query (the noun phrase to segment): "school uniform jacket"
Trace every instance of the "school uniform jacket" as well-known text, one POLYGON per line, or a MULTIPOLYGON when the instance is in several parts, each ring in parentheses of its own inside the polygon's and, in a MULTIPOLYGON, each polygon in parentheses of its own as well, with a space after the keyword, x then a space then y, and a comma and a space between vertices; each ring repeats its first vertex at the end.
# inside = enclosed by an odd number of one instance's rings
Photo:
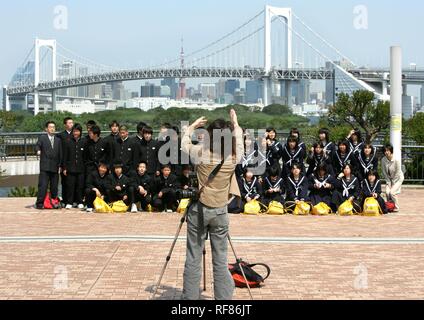
POLYGON ((76 140, 73 138, 67 142, 65 146, 64 159, 64 168, 67 172, 72 173, 85 173, 85 162, 84 160, 85 150, 87 142, 85 138, 83 138, 76 140))
POLYGON ((88 174, 87 180, 86 183, 86 188, 90 190, 94 188, 98 189, 102 195, 105 195, 107 191, 108 187, 109 178, 109 174, 105 174, 104 176, 100 176, 99 172, 97 170, 88 174))
POLYGON ((264 179, 263 184, 263 193, 265 198, 271 198, 275 197, 276 193, 267 193, 268 190, 278 188, 280 189, 279 195, 284 196, 285 192, 285 182, 283 178, 279 176, 274 182, 269 176, 264 179))
POLYGON ((287 193, 286 201, 295 201, 297 200, 302 201, 306 201, 308 198, 308 193, 309 185, 307 177, 301 174, 297 183, 291 174, 287 179, 286 183, 286 187, 287 193))
POLYGON ((243 177, 239 179, 240 190, 242 199, 246 201, 248 197, 253 199, 257 196, 262 196, 262 187, 257 177, 253 177, 252 181, 248 181, 243 177))
POLYGON ((154 186, 153 185, 153 181, 151 177, 146 173, 143 175, 141 175, 137 172, 136 174, 135 172, 131 174, 131 184, 134 188, 137 194, 140 186, 144 188, 147 192, 147 193, 151 193, 152 190, 154 186))
POLYGON ((139 150, 137 145, 133 144, 131 139, 127 138, 124 142, 120 137, 114 144, 114 161, 112 162, 118 161, 122 163, 123 165, 124 172, 128 172, 131 170, 135 169, 135 161, 136 155, 139 150))
POLYGON ((144 139, 140 141, 140 147, 138 155, 139 162, 146 162, 147 164, 147 173, 151 175, 155 174, 158 171, 160 171, 160 163, 158 158, 158 154, 160 146, 159 142, 158 141, 153 139, 149 141, 148 141, 144 139))
POLYGON ((331 158, 326 155, 325 153, 322 155, 318 155, 314 153, 310 153, 310 154, 307 159, 307 163, 309 166, 306 174, 308 177, 314 173, 320 164, 324 163, 326 165, 328 173, 334 175, 334 171, 331 158))
POLYGON ((100 138, 96 143, 94 140, 88 140, 86 145, 85 152, 85 163, 87 167, 96 167, 101 163, 111 164, 107 161, 108 155, 112 152, 109 148, 109 145, 105 139, 100 138))
POLYGON ((337 185, 337 181, 336 180, 332 175, 328 174, 326 176, 322 177, 317 176, 313 173, 309 178, 310 197, 315 199, 315 202, 319 203, 320 202, 325 202, 330 200, 332 195, 333 190, 335 189, 337 185), (333 186, 329 189, 323 186, 327 183, 333 186), (317 189, 315 185, 319 185, 320 189, 317 189))
POLYGON ((382 188, 381 184, 382 184, 380 180, 376 180, 374 184, 372 185, 367 181, 369 180, 364 180, 362 188, 362 194, 365 200, 365 198, 373 197, 373 195, 374 193, 380 196, 382 192, 382 188))
POLYGON ((305 156, 304 149, 300 146, 293 150, 290 150, 289 146, 287 144, 282 150, 282 157, 284 165, 285 170, 285 174, 287 177, 290 173, 290 171, 292 164, 297 163, 301 165, 302 169, 303 172, 304 170, 304 160, 305 156))
POLYGON ((129 188, 131 185, 131 181, 127 176, 123 174, 119 177, 118 177, 114 174, 110 174, 107 179, 107 190, 109 193, 113 193, 121 197, 128 195, 129 188), (116 190, 117 185, 121 187, 121 191, 116 190))
POLYGON ((359 180, 356 176, 352 175, 350 181, 348 182, 345 177, 341 178, 342 179, 337 179, 337 186, 336 188, 341 195, 343 199, 347 200, 348 198, 353 197, 356 199, 358 199, 360 195, 360 184, 359 180))
POLYGON ((155 193, 158 194, 159 192, 166 193, 170 192, 171 191, 175 191, 180 188, 180 187, 177 176, 173 174, 170 174, 168 178, 165 178, 162 174, 158 177, 155 177, 155 193))
POLYGON ((378 170, 378 159, 376 154, 376 150, 375 149, 368 159, 363 152, 363 151, 358 154, 357 160, 357 171, 358 177, 361 181, 365 180, 367 175, 370 170, 378 170))
POLYGON ((341 155, 339 151, 334 152, 333 157, 333 169, 335 174, 337 175, 341 173, 342 171, 343 166, 347 164, 351 164, 352 166, 352 173, 356 173, 357 164, 356 159, 352 150, 349 150, 346 154, 342 155, 341 155))

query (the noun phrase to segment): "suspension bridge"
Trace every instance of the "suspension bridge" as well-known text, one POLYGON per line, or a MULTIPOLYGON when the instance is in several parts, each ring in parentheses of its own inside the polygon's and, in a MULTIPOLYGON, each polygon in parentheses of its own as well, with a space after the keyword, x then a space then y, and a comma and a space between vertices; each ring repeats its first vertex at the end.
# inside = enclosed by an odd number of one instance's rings
MULTIPOLYGON (((65 95, 66 89, 120 81, 175 78, 180 79, 179 98, 184 98, 185 79, 196 78, 251 79, 263 82, 263 105, 271 104, 273 95, 285 96, 288 103, 292 94, 292 86, 294 82, 318 80, 327 82, 327 89, 332 90, 333 102, 337 93, 343 92, 350 93, 357 90, 368 90, 374 92, 378 99, 389 99, 390 71, 378 69, 360 69, 354 61, 345 55, 311 27, 291 9, 268 6, 244 23, 218 39, 198 49, 186 54, 182 50, 180 55, 156 65, 137 66, 122 68, 104 64, 82 56, 55 40, 47 40, 37 39, 9 84, 3 88, 4 108, 10 111, 10 100, 24 97, 33 96, 34 115, 40 112, 40 95, 50 94, 53 111, 58 94, 65 95), (275 92, 275 83, 280 83, 280 92, 275 92)), ((406 71, 403 78, 404 84, 424 84, 424 71, 406 71)))

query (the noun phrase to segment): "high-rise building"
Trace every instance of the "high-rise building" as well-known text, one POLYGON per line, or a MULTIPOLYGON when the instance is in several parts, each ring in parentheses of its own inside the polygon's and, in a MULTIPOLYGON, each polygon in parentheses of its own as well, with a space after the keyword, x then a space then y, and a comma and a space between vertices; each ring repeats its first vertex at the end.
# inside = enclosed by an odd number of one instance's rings
POLYGON ((218 99, 219 99, 223 98, 226 92, 225 93, 226 84, 226 80, 222 79, 220 79, 216 84, 216 95, 218 99))
POLYGON ((308 103, 310 99, 310 81, 308 80, 299 80, 301 81, 296 81, 294 85, 292 91, 293 89, 292 93, 295 98, 295 103, 299 105, 304 103, 308 103))
POLYGON ((166 97, 170 98, 171 96, 171 88, 169 86, 165 85, 161 85, 160 88, 160 96, 162 97, 166 97))
POLYGON ((246 102, 246 94, 245 89, 241 89, 239 88, 235 90, 234 95, 234 103, 239 104, 245 104, 246 102))
POLYGON ((201 94, 202 99, 207 100, 215 100, 216 98, 216 88, 215 84, 208 83, 204 83, 199 85, 199 91, 201 94))
POLYGON ((258 103, 259 99, 263 99, 263 81, 255 80, 251 80, 253 81, 246 81, 246 103, 252 104, 254 103, 258 103))
POLYGON ((141 92, 140 97, 160 97, 161 95, 161 87, 147 82, 146 81, 145 85, 141 86, 141 92))
POLYGON ((231 80, 227 80, 225 84, 225 93, 226 93, 230 94, 234 96, 235 91, 240 88, 240 81, 237 79, 229 79, 231 80))
POLYGON ((177 97, 177 93, 179 89, 179 85, 176 81, 175 78, 166 78, 161 81, 161 85, 164 86, 168 86, 170 89, 170 98, 172 99, 176 99, 177 97))
MULTIPOLYGON (((326 80, 325 98, 327 106, 328 105, 332 105, 334 104, 335 94, 334 79, 333 79, 326 80)), ((326 62, 326 69, 333 69, 334 67, 332 63, 330 62, 326 62)))
POLYGON ((103 84, 102 87, 102 91, 101 98, 108 99, 113 99, 113 92, 112 85, 110 84, 103 84))

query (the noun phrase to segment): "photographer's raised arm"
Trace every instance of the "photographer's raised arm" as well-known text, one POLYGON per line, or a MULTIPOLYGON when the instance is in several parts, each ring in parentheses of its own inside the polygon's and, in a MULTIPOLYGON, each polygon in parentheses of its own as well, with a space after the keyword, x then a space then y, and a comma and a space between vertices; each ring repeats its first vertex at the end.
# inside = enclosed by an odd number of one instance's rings
POLYGON ((181 142, 181 145, 182 151, 189 155, 193 155, 193 147, 195 147, 192 143, 192 136, 195 130, 199 128, 204 126, 207 122, 207 119, 204 117, 200 117, 202 118, 197 119, 194 123, 187 127, 182 128, 183 134, 181 142))
POLYGON ((240 163, 245 151, 244 149, 244 145, 243 132, 242 128, 239 126, 238 119, 236 112, 233 108, 230 112, 230 114, 231 122, 233 126, 233 137, 235 138, 236 144, 236 149, 235 147, 236 154, 235 156, 236 164, 240 163))

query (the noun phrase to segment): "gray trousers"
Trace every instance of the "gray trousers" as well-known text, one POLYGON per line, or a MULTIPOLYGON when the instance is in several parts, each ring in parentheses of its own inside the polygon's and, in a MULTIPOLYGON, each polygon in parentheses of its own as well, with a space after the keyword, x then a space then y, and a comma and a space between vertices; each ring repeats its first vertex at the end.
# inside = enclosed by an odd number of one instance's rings
POLYGON ((220 208, 209 208, 199 203, 190 206, 187 217, 187 248, 185 268, 184 273, 183 296, 183 300, 199 300, 201 295, 200 286, 202 271, 202 256, 207 232, 209 232, 212 254, 214 285, 214 296, 216 300, 231 300, 234 292, 234 282, 228 268, 227 254, 228 248, 228 237, 229 223, 228 210, 227 206, 220 208), (199 224, 199 206, 203 206, 203 229, 199 224))

